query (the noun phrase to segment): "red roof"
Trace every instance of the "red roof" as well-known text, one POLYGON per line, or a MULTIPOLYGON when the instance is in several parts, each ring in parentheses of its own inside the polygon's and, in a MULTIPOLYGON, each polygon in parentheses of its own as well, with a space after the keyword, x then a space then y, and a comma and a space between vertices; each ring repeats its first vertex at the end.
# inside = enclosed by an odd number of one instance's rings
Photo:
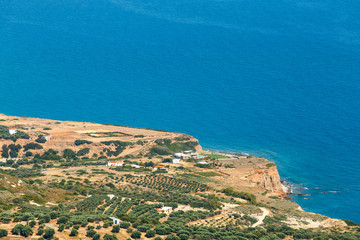
POLYGON ((116 161, 110 161, 107 163, 120 163, 122 162, 116 161))

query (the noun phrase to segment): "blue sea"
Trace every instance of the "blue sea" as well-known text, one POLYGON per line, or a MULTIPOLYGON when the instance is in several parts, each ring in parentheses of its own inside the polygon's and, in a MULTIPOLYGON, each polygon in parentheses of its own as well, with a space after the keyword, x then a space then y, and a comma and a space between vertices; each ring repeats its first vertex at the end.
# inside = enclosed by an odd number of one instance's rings
POLYGON ((331 0, 185 0, 171 1, 159 0, 25 0, 0 0, 0 112, 12 115, 118 124, 154 128, 187 133, 199 139, 204 148, 226 151, 244 151, 276 162, 282 178, 291 183, 300 191, 312 196, 293 198, 303 209, 337 218, 360 221, 360 1, 331 0))

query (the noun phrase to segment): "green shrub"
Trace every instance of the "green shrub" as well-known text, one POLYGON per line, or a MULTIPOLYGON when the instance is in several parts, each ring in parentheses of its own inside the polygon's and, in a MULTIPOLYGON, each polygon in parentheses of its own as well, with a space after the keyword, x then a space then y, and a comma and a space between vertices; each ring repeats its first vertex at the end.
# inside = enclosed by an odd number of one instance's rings
MULTIPOLYGON (((137 228, 138 230, 142 232, 147 232, 145 231, 150 230, 151 226, 148 224, 141 224, 143 225, 139 225, 137 228)), ((141 205, 144 206, 146 205, 141 205)))
POLYGON ((157 155, 170 155, 172 154, 168 149, 159 147, 152 147, 150 150, 150 154, 157 155))
POLYGON ((166 239, 167 240, 179 240, 181 239, 177 236, 173 234, 171 234, 167 236, 166 239))
POLYGON ((55 234, 55 233, 54 229, 50 228, 49 228, 45 230, 45 234, 43 236, 44 239, 52 239, 55 234))
POLYGON ((360 226, 360 224, 358 224, 354 222, 349 220, 343 219, 344 222, 349 226, 360 226))
POLYGON ((4 229, 0 229, 0 238, 4 237, 8 235, 8 231, 4 229))
POLYGON ((239 192, 235 191, 232 187, 229 187, 222 190, 222 192, 226 194, 224 195, 235 197, 241 198, 246 200, 253 204, 257 203, 256 202, 256 196, 252 194, 244 192, 239 192))
POLYGON ((36 221, 33 220, 29 222, 29 226, 32 228, 36 225, 36 221))
POLYGON ((136 239, 140 239, 141 237, 141 232, 136 230, 137 231, 133 231, 131 235, 131 238, 136 239))
POLYGON ((189 235, 185 234, 180 234, 178 235, 181 240, 188 240, 189 239, 189 235))
POLYGON ((32 152, 28 151, 25 153, 26 158, 27 157, 30 157, 34 154, 32 152))
POLYGON ((42 136, 44 135, 39 135, 37 139, 35 141, 39 143, 45 143, 46 141, 46 139, 42 136))
POLYGON ((120 226, 118 225, 114 225, 112 231, 114 233, 119 233, 120 229, 120 226))
POLYGON ((92 240, 100 240, 100 236, 101 238, 100 234, 97 233, 93 236, 92 240))
POLYGON ((270 163, 266 164, 266 167, 269 168, 275 165, 274 163, 270 163))
POLYGON ((75 159, 76 158, 76 154, 73 150, 69 149, 65 149, 63 152, 63 158, 71 159, 75 159))
POLYGON ((60 224, 59 225, 58 230, 59 232, 63 232, 64 228, 65 230, 65 225, 66 224, 62 223, 60 224))
POLYGON ((75 154, 78 156, 83 156, 89 153, 90 151, 90 149, 89 148, 85 148, 80 150, 75 154))
POLYGON ((130 227, 131 223, 129 222, 124 222, 126 221, 120 223, 120 228, 127 229, 130 227))
POLYGON ((13 235, 20 235, 26 237, 30 236, 33 232, 31 228, 29 227, 31 226, 25 225, 25 226, 21 224, 17 224, 12 230, 13 231, 11 231, 13 235))
POLYGON ((153 230, 148 230, 147 229, 145 237, 146 236, 147 238, 151 238, 155 236, 156 234, 157 233, 153 230))
POLYGON ((95 230, 91 229, 92 230, 88 230, 86 234, 87 237, 91 237, 91 238, 95 236, 97 233, 95 230))
MULTIPOLYGON (((57 155, 58 152, 52 149, 50 149, 48 150, 42 154, 39 158, 45 160, 60 160, 61 158, 61 156, 57 155)), ((35 156, 34 157, 35 159, 35 156)))
POLYGON ((91 141, 83 140, 75 140, 75 145, 77 146, 85 144, 91 144, 92 142, 91 141))
POLYGON ((117 239, 116 235, 113 235, 105 234, 103 238, 105 240, 117 240, 117 239))
POLYGON ((78 235, 78 231, 76 229, 72 229, 72 230, 69 236, 77 236, 78 235))
POLYGON ((28 151, 30 149, 36 150, 37 149, 43 149, 43 148, 40 144, 36 143, 29 143, 23 146, 24 150, 24 151, 28 151))

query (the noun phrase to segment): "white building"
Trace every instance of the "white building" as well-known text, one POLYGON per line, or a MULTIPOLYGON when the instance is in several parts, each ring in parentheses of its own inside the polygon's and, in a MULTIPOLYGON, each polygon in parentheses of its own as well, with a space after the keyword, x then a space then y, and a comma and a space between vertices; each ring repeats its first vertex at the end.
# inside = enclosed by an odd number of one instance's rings
POLYGON ((204 156, 199 154, 193 153, 195 154, 191 154, 191 158, 196 159, 203 159, 206 157, 204 156))
POLYGON ((134 164, 132 164, 131 167, 134 168, 144 168, 142 166, 134 164))
POLYGON ((197 164, 206 165, 210 163, 204 162, 197 162, 197 164))
POLYGON ((113 217, 108 217, 110 218, 108 219, 113 221, 113 225, 117 225, 120 224, 120 219, 113 217))
POLYGON ((18 133, 17 132, 17 130, 13 128, 10 128, 6 131, 11 135, 18 133))
POLYGON ((172 161, 173 164, 177 164, 180 163, 180 159, 176 158, 175 157, 172 161))
POLYGON ((180 159, 185 155, 182 153, 175 153, 174 156, 176 158, 180 159))
POLYGON ((167 213, 167 214, 172 212, 172 207, 165 207, 165 206, 161 208, 156 208, 156 210, 160 213, 167 213))
POLYGON ((44 136, 43 139, 46 139, 44 140, 49 141, 51 138, 51 136, 44 136))
POLYGON ((189 154, 179 153, 175 153, 174 156, 175 158, 182 159, 188 159, 192 156, 189 154))
POLYGON ((108 164, 109 168, 111 166, 123 166, 123 163, 119 161, 109 161, 108 164))
POLYGON ((169 170, 165 167, 161 166, 155 166, 153 169, 153 171, 162 170, 167 171, 169 170))

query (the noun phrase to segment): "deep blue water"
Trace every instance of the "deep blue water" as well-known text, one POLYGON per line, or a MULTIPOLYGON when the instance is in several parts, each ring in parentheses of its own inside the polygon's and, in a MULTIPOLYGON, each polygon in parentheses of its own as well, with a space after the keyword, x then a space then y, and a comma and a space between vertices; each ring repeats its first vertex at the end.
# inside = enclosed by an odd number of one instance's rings
POLYGON ((120 0, 59 0, 0 0, 0 111, 6 114, 119 124, 163 129, 188 133, 198 138, 205 148, 232 151, 244 151, 269 158, 277 163, 281 176, 298 186, 310 188, 302 192, 311 193, 310 197, 293 198, 303 209, 338 218, 344 218, 360 222, 360 131, 359 127, 360 113, 360 2, 332 0, 267 0, 180 0, 176 1, 120 0), (340 191, 333 194, 320 194, 328 191, 340 191))

